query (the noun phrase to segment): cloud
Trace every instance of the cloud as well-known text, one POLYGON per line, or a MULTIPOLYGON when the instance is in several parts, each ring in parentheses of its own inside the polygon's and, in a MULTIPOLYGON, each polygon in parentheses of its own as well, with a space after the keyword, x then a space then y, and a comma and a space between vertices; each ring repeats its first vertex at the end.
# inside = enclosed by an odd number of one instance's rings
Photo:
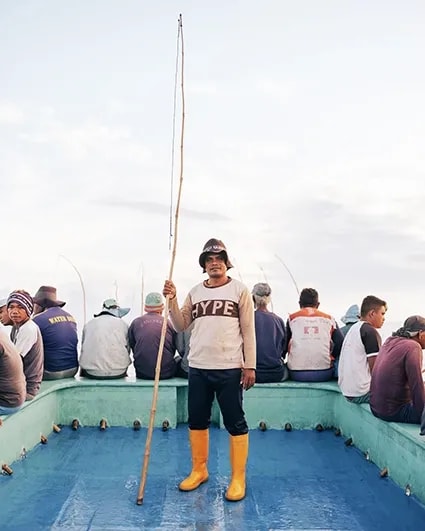
POLYGON ((212 96, 217 95, 218 91, 217 85, 214 83, 203 81, 198 81, 194 80, 187 87, 187 92, 189 95, 212 96))
POLYGON ((262 95, 273 99, 275 103, 276 103, 282 106, 286 106, 290 104, 293 99, 293 95, 296 89, 296 85, 294 82, 271 79, 272 78, 263 78, 265 79, 260 79, 255 82, 255 89, 262 95))
MULTIPOLYGON (((105 206, 109 206, 126 209, 141 211, 145 214, 154 214, 162 216, 169 216, 170 212, 170 208, 167 205, 160 203, 146 201, 126 200, 99 199, 91 201, 94 203, 105 206)), ((227 221, 230 219, 227 216, 217 213, 205 211, 204 212, 184 207, 180 209, 181 214, 195 219, 209 221, 227 221)))
POLYGON ((0 125, 19 125, 25 123, 25 115, 23 111, 20 107, 15 104, 11 102, 0 102, 0 125))

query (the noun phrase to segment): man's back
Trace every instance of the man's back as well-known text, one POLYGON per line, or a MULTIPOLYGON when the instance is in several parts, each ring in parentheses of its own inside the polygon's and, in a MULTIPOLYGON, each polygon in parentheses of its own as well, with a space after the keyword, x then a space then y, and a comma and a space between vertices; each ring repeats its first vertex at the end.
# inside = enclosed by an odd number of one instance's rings
POLYGON ((255 315, 256 344, 257 348, 257 370, 268 369, 272 369, 281 366, 281 360, 286 353, 286 338, 285 325, 281 317, 272 312, 256 310, 255 315))
MULTIPOLYGON (((304 371, 323 370, 331 368, 333 359, 332 352, 332 337, 337 326, 334 318, 328 314, 320 311, 316 308, 308 307, 303 307, 298 311, 290 315, 288 321, 289 342, 288 349, 288 368, 295 371, 300 370, 304 371)), ((338 355, 340 345, 338 345, 338 355)))
POLYGON ((107 314, 102 314, 89 321, 85 326, 83 330, 82 346, 80 360, 80 364, 81 368, 88 371, 95 376, 116 376, 126 371, 130 363, 128 340, 128 325, 120 318, 107 314))
MULTIPOLYGON (((129 343, 133 353, 136 376, 140 378, 154 379, 157 358, 162 330, 164 317, 157 313, 151 312, 137 318, 131 323, 129 330, 129 343)), ((169 322, 167 325, 166 333, 161 363, 160 379, 172 378, 175 375, 177 366, 174 358, 176 347, 176 333, 169 322)))
POLYGON ((373 370, 370 387, 370 407, 378 416, 390 417, 398 412, 403 405, 413 402, 413 406, 416 410, 417 414, 421 414, 425 404, 425 393, 422 375, 422 348, 415 340, 403 337, 389 337, 382 347, 376 359, 373 370))
POLYGON ((42 335, 44 348, 44 369, 48 371, 61 371, 76 367, 78 366, 78 354, 77 349, 78 339, 77 328, 75 320, 71 315, 59 306, 49 308, 33 317, 33 321, 39 326, 42 335))

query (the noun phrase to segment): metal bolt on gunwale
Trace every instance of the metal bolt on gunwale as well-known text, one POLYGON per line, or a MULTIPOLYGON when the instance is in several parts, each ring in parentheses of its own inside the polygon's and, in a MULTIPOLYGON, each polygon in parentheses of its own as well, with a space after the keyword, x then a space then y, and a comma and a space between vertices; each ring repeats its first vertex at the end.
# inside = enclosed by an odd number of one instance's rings
POLYGON ((13 470, 7 464, 3 464, 2 467, 2 473, 5 475, 11 475, 13 474, 13 470))
POLYGON ((381 470, 380 471, 380 477, 383 478, 387 477, 389 475, 389 471, 387 467, 385 467, 381 470))

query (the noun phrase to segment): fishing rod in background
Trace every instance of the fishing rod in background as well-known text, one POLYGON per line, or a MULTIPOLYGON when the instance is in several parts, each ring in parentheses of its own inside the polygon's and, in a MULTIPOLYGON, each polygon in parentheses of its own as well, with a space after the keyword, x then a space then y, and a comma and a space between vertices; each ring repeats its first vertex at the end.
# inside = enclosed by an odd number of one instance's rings
POLYGON ((289 275, 293 283, 299 297, 300 292, 296 281, 292 273, 289 268, 283 260, 276 254, 274 255, 283 266, 289 275))
POLYGON ((80 283, 82 291, 83 307, 83 316, 84 324, 86 324, 86 293, 84 283, 82 276, 77 268, 70 259, 65 256, 61 253, 58 258, 62 258, 69 263, 74 270, 78 276, 80 283))

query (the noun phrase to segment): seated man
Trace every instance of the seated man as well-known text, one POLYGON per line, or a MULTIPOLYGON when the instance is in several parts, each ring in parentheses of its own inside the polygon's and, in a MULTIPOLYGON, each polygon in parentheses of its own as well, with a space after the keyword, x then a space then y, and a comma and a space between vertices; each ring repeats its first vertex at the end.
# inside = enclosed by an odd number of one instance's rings
POLYGON ((188 362, 188 358, 190 350, 190 339, 194 324, 193 322, 183 331, 177 333, 176 340, 176 346, 178 354, 174 357, 176 359, 180 358, 178 365, 176 376, 182 378, 188 379, 189 367, 188 362))
POLYGON ((357 304, 353 304, 355 305, 350 306, 345 314, 341 319, 344 324, 344 326, 340 328, 341 333, 345 338, 345 336, 352 326, 354 324, 359 321, 360 317, 360 310, 357 304))
POLYGON ((83 329, 80 362, 80 376, 96 379, 113 379, 125 377, 131 361, 129 356, 130 348, 128 342, 128 324, 121 319, 130 311, 130 308, 121 308, 115 299, 108 299, 103 302, 103 308, 98 314, 94 314, 94 319, 87 322, 83 329))
POLYGON ((338 366, 338 384, 344 396, 351 402, 360 404, 369 402, 371 374, 382 341, 377 329, 382 327, 387 309, 387 305, 385 301, 369 294, 362 302, 360 310, 360 320, 351 327, 344 339, 338 366))
POLYGON ((74 377, 78 370, 78 356, 77 347, 78 341, 77 328, 75 320, 69 313, 62 309, 66 303, 57 299, 56 288, 48 286, 41 286, 33 298, 35 304, 33 321, 39 326, 43 338, 44 354, 44 371, 43 380, 50 380, 74 377))
MULTIPOLYGON (((163 299, 161 294, 153 292, 147 295, 145 301, 145 314, 133 320, 129 328, 129 343, 133 352, 134 364, 137 378, 146 379, 150 380, 155 379, 155 371, 164 318, 162 314, 164 307, 163 299)), ((161 362, 160 379, 167 379, 175 376, 177 369, 177 361, 175 360, 176 348, 176 332, 169 321, 167 325, 162 357, 161 362)))
POLYGON ((22 361, 19 353, 4 331, 0 329, 0 415, 5 415, 14 413, 19 410, 22 405, 25 401, 26 395, 26 384, 22 361))
POLYGON ((264 383, 285 381, 288 377, 288 371, 286 366, 283 361, 286 354, 287 348, 285 324, 281 317, 269 311, 267 307, 271 299, 271 287, 266 283, 258 283, 254 285, 252 292, 255 310, 256 353, 257 358, 256 379, 256 383, 264 383))
POLYGON ((411 316, 405 321, 403 326, 384 342, 376 358, 371 378, 370 391, 370 409, 375 416, 387 421, 419 424, 425 404, 425 389, 422 374, 423 350, 425 346, 425 318, 418 316, 411 316))
POLYGON ((9 316, 7 308, 7 298, 4 298, 0 300, 0 323, 4 326, 12 326, 13 324, 9 316))
POLYGON ((26 400, 30 400, 34 398, 39 391, 42 379, 44 358, 42 337, 38 326, 30 318, 33 312, 33 300, 30 294, 23 290, 16 290, 9 295, 7 302, 8 314, 13 324, 10 336, 23 360, 23 366, 26 382, 26 400))
POLYGON ((334 318, 330 315, 318 310, 319 303, 317 290, 310 288, 306 288, 301 291, 299 302, 300 310, 290 315, 287 324, 288 348, 288 366, 290 378, 297 381, 312 382, 328 381, 334 376, 334 359, 339 356, 343 338, 334 318))

